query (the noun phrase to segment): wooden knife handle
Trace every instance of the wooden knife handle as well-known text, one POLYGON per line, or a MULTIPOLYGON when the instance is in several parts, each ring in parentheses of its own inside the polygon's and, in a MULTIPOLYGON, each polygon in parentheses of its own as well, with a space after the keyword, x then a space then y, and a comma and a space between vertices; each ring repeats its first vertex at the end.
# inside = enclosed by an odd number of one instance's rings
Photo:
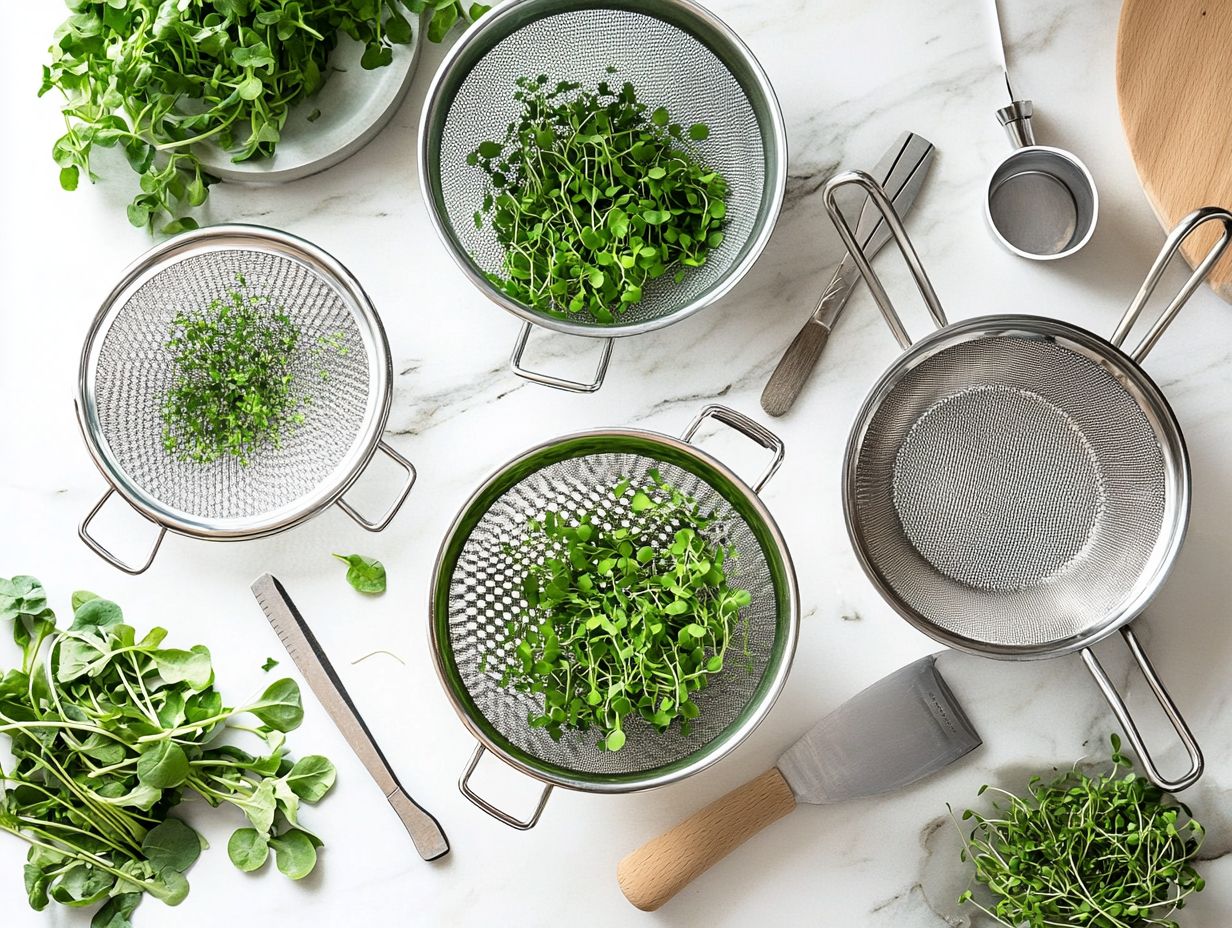
POLYGON ((655 911, 689 883, 761 829, 785 816, 796 807, 795 796, 777 768, 773 768, 753 780, 729 792, 679 823, 669 831, 649 841, 619 862, 617 874, 622 891, 632 904, 645 911, 655 911))

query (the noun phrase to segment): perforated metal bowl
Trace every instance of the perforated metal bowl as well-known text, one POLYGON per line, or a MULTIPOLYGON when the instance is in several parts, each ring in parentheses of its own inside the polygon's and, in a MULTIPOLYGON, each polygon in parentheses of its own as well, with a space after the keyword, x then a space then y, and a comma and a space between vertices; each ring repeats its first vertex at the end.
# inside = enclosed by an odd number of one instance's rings
MULTIPOLYGON (((501 467, 466 503, 444 540, 434 571, 430 609, 433 656, 441 681, 455 709, 479 743, 459 786, 467 798, 504 823, 523 829, 534 826, 554 785, 601 794, 642 790, 673 782, 713 764, 739 744, 766 715, 786 680, 798 634, 799 612, 795 574, 785 542, 757 493, 777 468, 784 449, 776 437, 755 422, 723 406, 704 409, 681 439, 640 430, 598 430, 561 437, 532 449, 501 467), (521 606, 524 568, 508 551, 526 537, 528 520, 551 509, 568 517, 593 509, 620 478, 642 479, 650 468, 658 468, 669 483, 696 498, 704 510, 717 513, 716 535, 738 552, 725 566, 734 583, 750 591, 753 600, 740 614, 747 621, 750 667, 732 666, 711 677, 709 685, 695 696, 701 712, 688 736, 673 728, 661 734, 647 726, 629 725, 625 746, 615 753, 598 750, 596 732, 568 732, 557 741, 526 720, 536 697, 500 686, 502 658, 515 645, 506 638, 506 621, 521 606), (469 778, 485 750, 547 785, 531 818, 522 821, 492 804, 469 788, 469 778), (773 452, 773 461, 753 488, 689 440, 709 416, 731 426, 773 452)), ((637 517, 625 507, 613 505, 604 514, 614 524, 628 524, 637 517)))
POLYGON ((905 352, 877 382, 853 424, 844 463, 844 507, 849 533, 864 569, 887 601, 915 627, 953 648, 1000 659, 1047 658, 1078 651, 1101 688, 1152 781, 1170 792, 1190 786, 1203 772, 1202 752, 1129 626, 1159 589, 1181 549, 1189 515, 1190 471, 1184 439, 1165 397, 1139 365, 1232 240, 1232 212, 1210 207, 1181 220, 1110 340, 1070 324, 1026 315, 986 316, 951 325, 892 206, 877 183, 863 173, 833 177, 825 189, 827 208, 905 352), (887 221, 939 329, 914 344, 836 204, 835 191, 848 183, 863 187, 887 221), (1160 774, 1123 700, 1090 646, 1119 629, 1189 756, 1190 769, 1175 779, 1160 774), (1133 350, 1121 348, 1171 260, 1189 233, 1209 221, 1223 224, 1224 234, 1133 350))
POLYGON ((219 225, 180 235, 152 249, 130 266, 103 303, 87 335, 81 356, 77 413, 87 447, 110 487, 79 527, 82 539, 111 564, 131 574, 148 569, 167 530, 207 540, 241 540, 277 533, 301 522, 335 502, 364 528, 379 532, 391 521, 414 482, 413 465, 381 440, 392 396, 391 355, 379 317, 357 280, 337 260, 312 244, 284 232, 248 225, 219 225), (292 320, 300 334, 292 368, 297 383, 307 384, 311 401, 304 424, 287 431, 279 445, 259 448, 246 466, 230 456, 205 464, 182 460, 164 449, 162 409, 177 371, 167 343, 176 313, 200 311, 236 288, 237 274, 246 279, 249 292, 265 296, 292 320), (114 491, 160 529, 147 561, 136 567, 116 557, 89 533, 89 524, 114 491), (378 521, 368 521, 342 499, 379 448, 407 471, 396 500, 378 521))
POLYGON ((786 136, 782 116, 770 82, 750 51, 722 21, 692 0, 506 0, 484 15, 447 55, 429 90, 419 138, 421 183, 431 219, 454 260, 481 293, 525 322, 511 358, 514 371, 527 379, 565 390, 590 393, 602 384, 614 337, 642 334, 688 317, 728 293, 755 262, 769 238, 782 203, 787 171, 786 136), (710 255, 704 268, 691 269, 679 285, 668 274, 645 288, 645 297, 610 325, 581 314, 563 317, 524 306, 505 295, 485 275, 499 270, 504 252, 489 224, 477 229, 473 217, 483 198, 487 175, 465 159, 482 141, 501 137, 518 112, 514 82, 518 77, 542 75, 592 86, 604 77, 609 66, 616 66, 618 79, 631 82, 648 106, 664 106, 681 121, 706 123, 712 131, 699 148, 709 164, 730 183, 724 243, 710 255), (606 339, 599 369, 593 382, 579 383, 528 370, 520 362, 532 325, 580 336, 606 339))

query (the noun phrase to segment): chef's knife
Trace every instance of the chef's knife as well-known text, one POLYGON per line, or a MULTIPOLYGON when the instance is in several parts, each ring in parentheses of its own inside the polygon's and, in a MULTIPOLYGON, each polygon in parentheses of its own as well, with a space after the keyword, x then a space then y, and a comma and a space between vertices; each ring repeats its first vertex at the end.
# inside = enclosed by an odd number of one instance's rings
POLYGON ((617 868, 623 894, 638 908, 654 911, 700 874, 761 829, 794 810, 799 802, 826 804, 893 791, 944 768, 980 745, 982 741, 936 668, 934 657, 926 657, 898 670, 859 693, 823 719, 781 756, 774 768, 730 792, 624 858, 617 868))
POLYGON ((433 861, 449 852, 448 840, 436 819, 414 802, 398 780, 314 636, 279 581, 270 574, 265 574, 254 581, 251 588, 265 614, 296 665, 353 750, 368 770, 405 826, 422 858, 433 861))
MULTIPOLYGON (((771 415, 780 416, 789 410, 803 388, 851 294, 862 278, 849 253, 845 254, 813 313, 785 352, 763 391, 761 402, 763 409, 771 415)), ((886 153, 874 169, 873 176, 881 184, 899 215, 904 216, 912 205, 934 158, 935 146, 920 136, 909 132, 903 134, 886 153)), ((866 200, 858 218, 856 237, 870 259, 890 238, 888 226, 866 200)))

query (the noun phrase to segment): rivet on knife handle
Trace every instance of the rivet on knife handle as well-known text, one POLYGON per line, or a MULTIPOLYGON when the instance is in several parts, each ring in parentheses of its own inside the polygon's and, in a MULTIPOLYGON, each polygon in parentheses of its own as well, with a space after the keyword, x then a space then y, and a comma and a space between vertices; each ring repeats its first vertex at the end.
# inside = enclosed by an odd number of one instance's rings
POLYGON ((279 581, 270 574, 264 574, 251 584, 253 592, 275 631, 308 684, 375 781, 403 823, 423 860, 434 860, 449 853, 448 840, 436 819, 414 801, 400 783, 353 703, 321 647, 279 581))
MULTIPOLYGON (((771 415, 781 416, 789 410, 802 390, 861 276, 846 253, 812 314, 786 351, 769 379, 761 398, 762 408, 771 415)), ((886 152, 873 170, 873 175, 884 188, 900 215, 904 214, 913 204, 934 156, 934 146, 921 136, 909 132, 903 134, 886 152)), ((856 236, 867 255, 874 255, 889 239, 888 228, 866 201, 859 214, 856 236)))

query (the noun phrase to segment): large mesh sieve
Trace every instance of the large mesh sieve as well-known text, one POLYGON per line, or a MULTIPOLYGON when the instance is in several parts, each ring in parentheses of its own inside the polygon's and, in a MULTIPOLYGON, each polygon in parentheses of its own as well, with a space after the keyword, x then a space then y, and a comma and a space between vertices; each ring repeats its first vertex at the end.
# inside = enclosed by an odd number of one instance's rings
POLYGON ((172 529, 207 537, 243 537, 283 528, 317 511, 344 491, 375 450, 387 414, 390 363, 383 331, 360 286, 335 260, 307 243, 278 232, 246 226, 219 226, 182 236, 149 253, 131 269, 101 309, 85 345, 82 359, 80 412, 88 445, 107 477, 133 504, 172 529), (261 447, 245 466, 229 456, 206 465, 182 460, 163 448, 163 405, 177 371, 167 343, 176 313, 200 311, 235 290, 241 277, 249 294, 262 296, 290 317, 300 334, 292 366, 297 393, 304 401, 305 423, 284 430, 280 447, 261 447))
POLYGON ((1154 786, 1171 793, 1199 780, 1205 764, 1196 740, 1130 626, 1166 578, 1184 539, 1189 510, 1190 470, 1181 430, 1161 391, 1142 370, 1141 363, 1232 242, 1232 212, 1205 206, 1184 217, 1172 231, 1109 341, 1070 324, 1035 316, 995 315, 949 324, 930 280, 885 191, 868 174, 847 171, 828 180, 823 195, 827 210, 905 354, 880 378, 857 417, 845 453, 844 509, 851 538, 864 567, 887 601, 918 629, 953 647, 1001 659, 1047 658, 1079 651, 1154 786), (839 188, 860 186, 888 226, 939 331, 914 343, 835 200, 839 188), (1117 630, 1188 755, 1188 770, 1175 777, 1160 771, 1121 693, 1090 646, 1117 630), (1216 221, 1224 230, 1134 348, 1121 350, 1172 261, 1195 230, 1216 221))
POLYGON ((724 25, 700 7, 682 0, 610 0, 598 3, 575 0, 515 0, 491 11, 465 36, 442 67, 430 93, 420 141, 424 189, 435 224, 459 264, 492 299, 530 321, 577 334, 628 335, 658 327, 701 308, 730 289, 757 257, 777 216, 785 182, 786 156, 782 119, 767 80, 748 51, 724 25), (701 269, 691 269, 677 285, 669 274, 645 287, 643 300, 621 315, 617 324, 604 324, 584 314, 565 318, 519 305, 503 295, 483 275, 500 270, 503 251, 488 222, 478 229, 473 217, 486 191, 487 178, 480 167, 466 165, 466 157, 483 141, 501 137, 518 112, 514 80, 540 74, 593 87, 601 80, 630 81, 650 108, 664 106, 682 123, 704 122, 711 128, 708 140, 697 144, 708 163, 730 182, 725 240, 701 269))
POLYGON ((434 582, 433 634, 438 668, 462 717, 487 746, 534 775, 561 785, 597 790, 636 789, 699 769, 739 742, 768 709, 783 682, 795 640, 797 622, 793 576, 781 537, 755 495, 721 466, 681 442, 648 433, 605 432, 567 438, 530 453, 507 466, 469 502, 443 547, 434 582), (572 518, 599 505, 610 525, 631 525, 639 518, 624 504, 611 504, 607 491, 623 477, 641 480, 656 467, 667 481, 718 514, 713 538, 734 546, 737 556, 727 564, 733 585, 749 589, 753 601, 740 613, 747 621, 749 658, 732 660, 695 698, 701 713, 690 736, 682 735, 676 725, 664 735, 641 723, 627 725, 625 746, 617 753, 597 750, 600 732, 567 732, 559 741, 528 725, 528 715, 536 713, 537 697, 500 686, 501 672, 514 644, 506 636, 506 621, 525 604, 521 592, 525 566, 509 551, 526 537, 528 520, 552 510, 572 518))
POLYGON ((955 326, 921 344, 890 371, 859 420, 848 465, 848 516, 861 556, 909 616, 952 641, 955 636, 976 648, 1043 654, 1084 640, 1108 627, 1150 588, 1166 552, 1175 544, 1178 488, 1170 447, 1179 438, 1142 398, 1153 387, 1139 370, 1121 369, 1110 345, 1102 358, 1094 335, 1041 320, 1035 333, 1032 320, 1018 316, 1010 332, 978 332, 973 325, 955 326))

